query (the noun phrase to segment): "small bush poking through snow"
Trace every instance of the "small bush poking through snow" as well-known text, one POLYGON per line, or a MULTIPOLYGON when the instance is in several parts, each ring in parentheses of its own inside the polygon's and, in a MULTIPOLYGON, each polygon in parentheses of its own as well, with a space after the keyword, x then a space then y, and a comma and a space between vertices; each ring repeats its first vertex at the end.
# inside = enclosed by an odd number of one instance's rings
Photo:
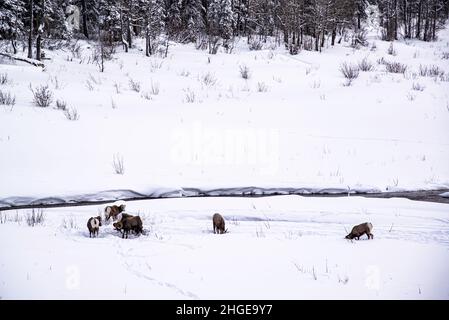
POLYGON ((413 90, 418 91, 423 91, 425 88, 425 86, 424 86, 419 83, 413 83, 412 88, 413 90))
POLYGON ((123 156, 118 153, 117 153, 113 155, 113 163, 112 163, 114 171, 117 174, 123 175, 125 171, 124 164, 124 160, 123 156))
POLYGON ((360 70, 365 72, 372 71, 374 68, 374 64, 373 66, 372 62, 368 61, 367 58, 363 58, 358 64, 359 71, 360 70))
POLYGON ((63 100, 58 100, 60 99, 56 100, 56 106, 58 110, 60 110, 65 111, 67 108, 67 103, 63 100))
POLYGON ((249 67, 248 67, 245 65, 241 65, 239 68, 240 74, 242 78, 246 80, 250 78, 250 72, 249 67))
POLYGON ((152 73, 159 69, 161 69, 162 65, 163 65, 163 61, 152 60, 150 63, 150 72, 152 72, 152 73))
POLYGON ((407 93, 407 96, 406 96, 409 101, 414 101, 416 97, 416 95, 411 93, 407 93))
POLYGON ((443 52, 441 56, 442 59, 447 60, 449 59, 449 52, 443 52))
POLYGON ((420 65, 419 68, 419 72, 420 76, 439 77, 444 76, 444 70, 441 70, 438 66, 434 65, 430 65, 426 66, 424 65, 420 65))
POLYGON ((190 71, 185 70, 183 69, 179 74, 180 76, 187 77, 190 75, 190 71))
POLYGON ((155 82, 151 81, 151 85, 150 92, 152 95, 158 95, 160 91, 159 83, 157 82, 155 82))
POLYGON ((32 92, 34 97, 33 103, 37 106, 43 108, 49 107, 53 100, 53 94, 49 88, 48 85, 42 85, 38 87, 34 90, 33 89, 30 84, 30 88, 32 92))
POLYGON ((393 43, 392 41, 387 51, 388 54, 391 55, 396 56, 397 53, 393 45, 393 43))
POLYGON ((92 82, 88 79, 87 81, 86 79, 85 85, 86 83, 86 87, 89 91, 93 91, 95 88, 92 82))
POLYGON ((64 110, 64 114, 67 119, 71 121, 75 121, 79 119, 80 117, 79 113, 78 113, 77 109, 73 108, 69 108, 71 109, 66 109, 64 110))
POLYGON ((217 80, 213 74, 209 72, 207 72, 201 76, 201 82, 205 85, 209 87, 211 87, 215 85, 217 81, 217 80))
POLYGON ((1 85, 5 85, 8 84, 9 80, 8 78, 8 74, 6 73, 1 73, 0 76, 0 83, 1 85))
POLYGON ((149 92, 145 91, 141 93, 141 97, 142 97, 147 100, 152 100, 152 94, 149 92))
POLYGON ((130 78, 129 81, 129 85, 130 89, 136 92, 140 92, 141 86, 140 82, 136 81, 134 81, 134 80, 130 78))
POLYGON ((0 105, 4 105, 11 106, 11 107, 15 105, 15 96, 12 96, 10 92, 8 92, 0 90, 0 105))
POLYGON ((407 69, 407 66, 404 64, 397 62, 389 62, 385 61, 386 71, 390 73, 400 73, 404 74, 407 69))
POLYGON ((34 210, 36 209, 32 209, 32 212, 27 214, 26 219, 26 221, 28 226, 33 227, 40 224, 44 224, 43 223, 45 219, 45 216, 43 212, 44 211, 40 209, 34 210))
POLYGON ((116 94, 120 94, 121 92, 120 87, 120 83, 115 82, 114 85, 114 89, 115 87, 116 94))
POLYGON ((345 62, 346 63, 341 64, 340 68, 339 70, 348 81, 350 83, 359 76, 359 70, 357 66, 349 64, 345 62))
POLYGON ((258 82, 257 85, 257 91, 260 92, 267 92, 268 90, 268 86, 263 82, 258 82))
POLYGON ((73 217, 68 218, 70 219, 66 219, 64 218, 61 225, 63 229, 78 229, 78 227, 76 221, 73 217))
POLYGON ((194 103, 196 101, 196 97, 195 92, 194 92, 189 89, 187 89, 185 95, 185 101, 188 103, 194 103))
POLYGON ((257 40, 251 40, 249 44, 249 50, 254 51, 262 50, 263 46, 262 42, 257 40))

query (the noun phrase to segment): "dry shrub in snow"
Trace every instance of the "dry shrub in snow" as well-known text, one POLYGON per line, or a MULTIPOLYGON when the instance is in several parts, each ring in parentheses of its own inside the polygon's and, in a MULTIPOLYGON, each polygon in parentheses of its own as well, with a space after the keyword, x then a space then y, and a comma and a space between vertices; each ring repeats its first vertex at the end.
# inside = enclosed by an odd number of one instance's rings
POLYGON ((64 218, 62 222, 61 227, 65 229, 78 229, 78 227, 76 221, 73 217, 67 218, 69 219, 64 218))
POLYGON ((33 227, 40 224, 44 224, 43 223, 45 219, 45 216, 42 209, 36 209, 38 210, 32 209, 32 212, 27 214, 26 219, 27 225, 33 227))
POLYGON ((395 49, 394 48, 393 43, 392 41, 387 51, 388 54, 391 55, 396 56, 397 53, 395 49))
POLYGON ((185 70, 183 69, 179 74, 180 76, 187 77, 190 75, 190 71, 185 70))
POLYGON ((420 65, 419 68, 419 73, 421 76, 438 77, 444 76, 445 72, 437 66, 435 65, 430 65, 426 66, 424 65, 420 65))
POLYGON ((0 105, 14 106, 15 104, 15 96, 12 96, 10 92, 8 92, 0 90, 0 105))
POLYGON ((421 83, 413 83, 412 88, 413 90, 418 91, 423 91, 425 88, 425 86, 420 84, 421 83))
POLYGON ((67 103, 63 100, 58 100, 60 99, 56 100, 56 106, 58 110, 60 110, 65 111, 67 108, 67 103))
POLYGON ((389 62, 385 61, 384 63, 386 67, 386 71, 390 73, 405 73, 405 72, 407 69, 407 65, 397 62, 389 62))
POLYGON ((112 163, 114 171, 117 174, 119 174, 123 175, 125 170, 124 165, 124 160, 123 156, 118 153, 117 153, 113 155, 113 163, 112 163))
POLYGON ((73 108, 69 108, 71 109, 66 109, 64 110, 64 114, 67 119, 71 121, 75 121, 79 119, 80 117, 79 113, 78 113, 77 109, 73 108))
POLYGON ((194 92, 189 89, 187 89, 185 95, 185 101, 188 103, 194 103, 196 100, 196 96, 195 92, 194 92))
POLYGON ((155 82, 151 81, 150 93, 153 95, 158 95, 160 91, 160 87, 158 82, 155 82))
POLYGON ((209 72, 207 72, 201 76, 201 82, 205 85, 209 87, 214 86, 216 84, 217 80, 213 74, 209 72))
POLYGON ((407 93, 407 94, 406 96, 409 101, 414 101, 416 97, 417 96, 411 93, 407 93))
POLYGON ((1 73, 0 76, 0 85, 3 85, 8 84, 9 80, 8 78, 8 74, 6 73, 1 73))
POLYGON ((359 75, 359 70, 357 66, 349 64, 345 62, 346 63, 341 64, 339 71, 340 69, 340 71, 347 80, 348 78, 348 82, 352 82, 352 80, 356 79, 359 75))
POLYGON ((141 93, 141 97, 147 100, 152 100, 152 94, 146 91, 145 91, 141 93))
POLYGON ((163 65, 163 61, 153 60, 150 63, 150 72, 152 72, 152 73, 159 69, 161 69, 162 65, 163 65))
POLYGON ((367 58, 363 58, 358 64, 359 71, 360 70, 365 72, 372 71, 374 68, 374 64, 373 66, 372 62, 368 61, 367 58))
POLYGON ((263 46, 263 43, 260 41, 254 39, 249 42, 249 50, 254 51, 262 50, 263 46))
POLYGON ((38 87, 34 90, 30 84, 30 89, 32 92, 34 97, 33 102, 36 106, 44 108, 50 106, 53 100, 53 94, 50 89, 48 85, 42 85, 38 87))
POLYGON ((136 92, 140 92, 141 86, 140 82, 136 81, 131 78, 129 80, 129 85, 130 89, 136 92))
POLYGON ((246 80, 250 78, 250 72, 249 67, 248 67, 245 65, 241 65, 239 68, 240 74, 242 78, 246 80))
POLYGON ((449 59, 449 52, 443 52, 441 56, 441 58, 445 60, 449 59))
POLYGON ((258 82, 257 85, 257 91, 260 92, 267 92, 268 90, 268 86, 263 82, 258 82))

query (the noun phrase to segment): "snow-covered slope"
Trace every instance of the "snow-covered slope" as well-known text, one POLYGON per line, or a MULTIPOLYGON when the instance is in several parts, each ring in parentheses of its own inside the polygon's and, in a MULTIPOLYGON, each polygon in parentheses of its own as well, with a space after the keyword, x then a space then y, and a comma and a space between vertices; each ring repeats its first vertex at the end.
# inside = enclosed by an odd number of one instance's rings
POLYGON ((442 57, 443 52, 448 52, 449 30, 440 31, 438 42, 400 41, 394 43, 395 56, 387 54, 390 44, 370 37, 370 47, 353 49, 345 42, 322 53, 302 51, 299 55, 291 56, 281 49, 249 51, 243 38, 232 54, 209 55, 189 45, 172 44, 167 59, 156 57, 147 58, 136 48, 125 54, 118 48, 113 60, 107 62, 103 74, 89 59, 93 49, 91 45, 82 42, 79 58, 69 50, 47 51, 46 71, 27 65, 0 65, 0 73, 6 73, 11 81, 0 88, 16 96, 16 105, 12 108, 0 105, 0 201, 11 204, 58 198, 68 201, 110 190, 124 190, 129 193, 146 194, 170 192, 192 188, 203 190, 253 186, 263 188, 294 187, 309 190, 397 190, 449 188, 449 64, 442 57), (54 103, 48 108, 33 107, 30 85, 35 89, 39 85, 48 84, 55 99, 64 100, 69 108, 76 108, 80 116, 78 121, 69 121, 54 103), (351 86, 344 86, 345 80, 339 70, 341 62, 357 63, 364 58, 373 63, 374 71, 360 73, 351 86), (380 59, 407 64, 406 74, 387 73, 380 59), (445 76, 427 77, 418 75, 420 66, 434 65, 445 71, 445 76), (122 157, 125 170, 123 175, 115 174, 112 164, 115 153, 122 157), (244 65, 250 69, 250 79, 243 80, 238 69, 244 65), (140 93, 131 89, 129 80, 140 83, 140 93))
POLYGON ((2 245, 0 252, 0 298, 9 299, 228 299, 449 299, 449 205, 418 202, 402 199, 330 198, 306 198, 298 196, 278 196, 257 199, 239 198, 201 198, 173 199, 127 202, 127 212, 141 215, 146 235, 124 239, 108 224, 101 227, 98 238, 90 238, 86 225, 88 218, 101 212, 104 206, 45 209, 43 223, 30 228, 25 221, 31 210, 0 212, 0 241, 2 245), (345 236, 352 226, 369 220, 373 225, 374 240, 367 240, 365 235, 358 241, 344 240, 345 236), (211 216, 218 211, 225 217, 228 234, 213 235, 211 216))

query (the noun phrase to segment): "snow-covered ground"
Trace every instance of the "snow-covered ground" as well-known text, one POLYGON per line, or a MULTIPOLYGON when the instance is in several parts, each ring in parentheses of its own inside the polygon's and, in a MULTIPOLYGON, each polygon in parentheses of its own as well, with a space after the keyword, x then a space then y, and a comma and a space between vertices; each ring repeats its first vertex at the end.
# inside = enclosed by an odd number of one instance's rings
POLYGON ((4 299, 26 298, 77 299, 281 299, 449 299, 449 205, 418 202, 402 199, 371 199, 356 197, 334 198, 308 198, 297 196, 278 196, 253 199, 243 198, 208 198, 168 199, 127 202, 127 211, 142 216, 146 234, 123 239, 110 223, 100 228, 99 238, 90 238, 86 225, 88 218, 103 210, 103 206, 44 209, 44 223, 32 227, 27 225, 26 216, 31 214, 30 210, 1 212, 0 237, 0 297, 4 299), (374 226, 374 240, 367 240, 365 235, 358 241, 345 240, 346 231, 354 225, 369 220, 374 226), (226 220, 229 233, 221 235, 213 234, 211 216, 216 212, 222 213, 226 220))
POLYGON ((243 38, 231 54, 210 55, 189 45, 172 44, 167 58, 147 57, 136 48, 125 54, 119 47, 112 61, 106 62, 104 73, 100 73, 97 65, 89 62, 94 46, 82 41, 79 56, 66 49, 46 52, 46 69, 22 64, 0 66, 0 73, 6 73, 11 82, 0 88, 16 96, 16 106, 0 106, 0 201, 7 204, 26 203, 43 198, 78 199, 104 191, 118 190, 111 199, 123 197, 129 194, 159 194, 189 188, 210 189, 228 187, 297 187, 312 191, 330 188, 336 190, 403 190, 449 188, 449 63, 441 55, 449 50, 449 29, 439 33, 437 42, 394 41, 395 56, 387 53, 390 43, 378 40, 372 33, 369 38, 370 46, 355 50, 346 42, 326 49, 321 53, 304 51, 293 57, 280 48, 249 51, 243 38), (47 83, 56 100, 64 100, 69 108, 76 108, 80 116, 79 120, 69 121, 54 103, 48 108, 34 107, 31 89, 47 83), (342 62, 356 64, 364 58, 373 63, 374 71, 360 73, 351 86, 344 86, 345 81, 339 69, 342 62), (387 73, 381 59, 407 64, 406 74, 387 73), (419 66, 435 65, 445 72, 445 76, 433 77, 419 76, 419 66), (124 175, 115 174, 112 164, 115 154, 123 158, 124 175), (251 77, 246 81, 240 76, 239 66, 248 66, 251 77), (140 84, 140 93, 131 89, 130 80, 140 84))

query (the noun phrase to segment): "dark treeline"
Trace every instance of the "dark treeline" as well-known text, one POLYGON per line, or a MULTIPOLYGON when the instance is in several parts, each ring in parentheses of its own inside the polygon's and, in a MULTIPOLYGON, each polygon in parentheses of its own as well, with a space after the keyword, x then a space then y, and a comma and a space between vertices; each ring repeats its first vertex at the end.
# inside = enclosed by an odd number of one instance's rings
POLYGON ((0 0, 0 39, 10 40, 11 50, 16 54, 18 41, 27 44, 29 58, 42 59, 41 48, 46 39, 59 39, 82 38, 96 40, 106 46, 123 45, 125 52, 134 45, 133 40, 137 37, 145 38, 145 54, 149 56, 162 50, 167 52, 169 41, 188 42, 195 42, 198 48, 208 49, 210 53, 216 53, 219 47, 232 52, 235 37, 246 36, 251 49, 258 49, 269 37, 273 37, 278 45, 284 45, 293 55, 303 49, 320 51, 328 40, 332 46, 341 40, 346 31, 351 30, 352 42, 363 44, 364 38, 363 22, 367 17, 367 6, 378 8, 382 35, 382 39, 391 41, 401 38, 415 38, 427 41, 435 40, 437 30, 442 27, 449 13, 449 0, 71 0, 0 0), (75 5, 79 10, 79 30, 70 30, 66 21, 67 17, 73 13, 69 5, 75 5))

